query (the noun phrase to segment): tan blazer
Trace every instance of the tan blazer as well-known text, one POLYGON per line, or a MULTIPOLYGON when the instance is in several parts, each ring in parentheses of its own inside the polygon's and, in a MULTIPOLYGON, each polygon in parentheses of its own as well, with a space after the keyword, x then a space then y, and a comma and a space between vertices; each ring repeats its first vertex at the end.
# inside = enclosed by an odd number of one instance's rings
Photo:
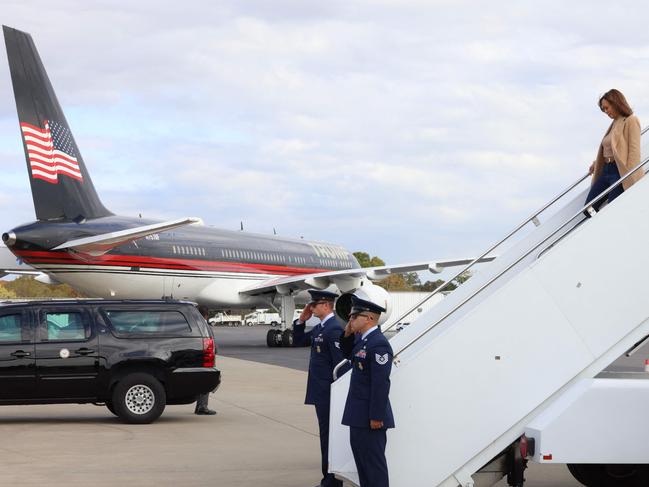
MULTIPOLYGON (((631 115, 614 126, 611 139, 611 143, 615 161, 621 178, 640 163, 640 136, 641 132, 639 120, 635 115, 631 115)), ((601 174, 605 163, 603 156, 603 147, 601 143, 594 164, 594 170, 591 184, 594 183, 601 174)), ((644 169, 639 169, 622 183, 624 190, 626 190, 644 176, 644 169)), ((610 132, 614 125, 613 122, 606 132, 605 136, 610 132)))

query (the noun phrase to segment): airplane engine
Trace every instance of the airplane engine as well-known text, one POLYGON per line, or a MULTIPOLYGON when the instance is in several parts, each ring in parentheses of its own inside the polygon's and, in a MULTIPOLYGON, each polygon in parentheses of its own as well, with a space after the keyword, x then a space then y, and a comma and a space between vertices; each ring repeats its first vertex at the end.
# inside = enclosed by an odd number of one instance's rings
POLYGON ((336 300, 335 311, 338 317, 346 324, 349 319, 349 315, 352 305, 351 297, 353 293, 359 298, 373 302, 385 308, 386 312, 382 313, 378 322, 379 325, 385 323, 391 315, 391 299, 388 291, 379 286, 375 285, 368 281, 363 281, 360 287, 352 292, 344 293, 336 300))

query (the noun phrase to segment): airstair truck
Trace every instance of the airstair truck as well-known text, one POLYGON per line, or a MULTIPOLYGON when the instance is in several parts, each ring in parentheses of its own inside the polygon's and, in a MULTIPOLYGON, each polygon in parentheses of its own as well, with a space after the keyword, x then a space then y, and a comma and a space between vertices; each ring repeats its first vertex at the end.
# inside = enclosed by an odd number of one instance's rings
MULTIPOLYGON (((541 463, 566 463, 577 480, 589 486, 618 487, 649 485, 649 381, 641 362, 634 370, 615 372, 612 362, 643 345, 649 333, 649 176, 645 177, 597 213, 583 204, 588 190, 576 190, 587 174, 507 235, 519 237, 498 258, 475 273, 472 278, 390 340, 394 353, 390 397, 397 427, 389 431, 386 453, 392 487, 464 487, 493 485, 507 475, 507 484, 522 487, 527 459, 541 463), (523 236, 521 229, 532 221, 533 229, 523 236)), ((340 423, 349 384, 349 372, 332 384, 330 427, 329 471, 355 484, 359 481, 349 445, 349 431, 340 423)))

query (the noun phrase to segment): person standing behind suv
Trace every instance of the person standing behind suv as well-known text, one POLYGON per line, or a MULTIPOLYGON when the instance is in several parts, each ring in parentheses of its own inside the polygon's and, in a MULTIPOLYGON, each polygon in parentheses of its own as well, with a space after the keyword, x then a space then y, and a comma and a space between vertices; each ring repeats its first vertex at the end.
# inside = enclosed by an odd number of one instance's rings
MULTIPOLYGON (((208 393, 200 394, 198 397, 194 413, 197 415, 215 415, 218 413, 216 411, 208 408, 209 392, 208 393)), ((203 306, 199 306, 198 309, 201 314, 206 321, 208 330, 211 337, 214 338, 213 335, 212 328, 207 322, 209 315, 209 311, 207 307, 203 306)))
POLYGON ((297 320, 293 324, 293 346, 311 346, 309 366, 305 404, 313 404, 315 408, 319 426, 321 455, 321 464, 323 477, 319 485, 323 487, 342 487, 342 482, 336 479, 333 474, 328 473, 329 418, 330 400, 330 386, 333 381, 333 370, 338 363, 344 360, 340 347, 340 339, 343 333, 343 327, 333 314, 334 302, 338 295, 332 292, 316 290, 308 290, 311 300, 306 306, 297 320), (313 316, 320 318, 320 323, 312 328, 309 332, 305 332, 306 322, 313 316))

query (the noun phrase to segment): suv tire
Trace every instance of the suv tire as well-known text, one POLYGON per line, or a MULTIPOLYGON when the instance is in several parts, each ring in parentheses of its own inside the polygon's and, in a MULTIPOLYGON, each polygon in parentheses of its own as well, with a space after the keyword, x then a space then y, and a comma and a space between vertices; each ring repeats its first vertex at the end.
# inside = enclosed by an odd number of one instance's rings
POLYGON ((133 373, 124 377, 115 385, 111 402, 116 413, 124 422, 132 424, 145 424, 153 422, 161 415, 165 408, 166 402, 166 394, 164 388, 158 380, 149 374, 143 373, 133 373))
POLYGON ((112 401, 106 399, 105 404, 107 408, 113 415, 118 416, 119 416, 116 411, 112 403, 112 401))

